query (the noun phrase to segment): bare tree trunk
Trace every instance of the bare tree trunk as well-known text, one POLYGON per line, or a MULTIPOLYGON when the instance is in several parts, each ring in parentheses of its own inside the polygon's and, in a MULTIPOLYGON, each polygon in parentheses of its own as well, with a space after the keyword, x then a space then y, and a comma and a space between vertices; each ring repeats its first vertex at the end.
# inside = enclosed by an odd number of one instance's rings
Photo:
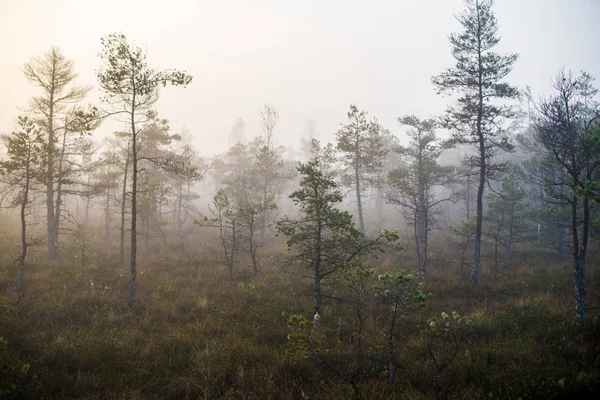
POLYGON ((360 185, 359 172, 358 168, 355 168, 355 176, 356 192, 358 209, 359 219, 359 225, 360 229, 364 234, 365 229, 363 216, 362 201, 360 190, 360 185))
POLYGON ((485 184, 486 165, 485 162, 485 146, 483 134, 479 133, 480 161, 480 166, 479 183, 477 195, 477 203, 476 207, 477 211, 476 218, 475 237, 473 262, 471 276, 471 283, 478 284, 478 279, 481 262, 480 258, 481 254, 481 241, 482 235, 483 213, 483 196, 485 184))
POLYGON ((127 147, 127 154, 125 166, 124 171, 122 191, 121 214, 120 237, 120 261, 119 265, 123 266, 125 262, 125 218, 126 210, 127 188, 127 184, 128 170, 130 161, 129 148, 129 144, 127 147))
POLYGON ((389 374, 389 379, 391 384, 393 384, 395 380, 396 367, 394 358, 395 352, 394 340, 395 336, 394 331, 395 331, 397 314, 398 306, 399 306, 400 296, 398 293, 395 293, 395 303, 393 307, 392 314, 392 319, 390 323, 390 327, 387 333, 388 356, 389 374))
POLYGON ((589 232, 589 201, 586 196, 583 201, 583 225, 581 241, 579 239, 579 234, 577 230, 577 197, 574 196, 572 202, 572 218, 573 240, 573 255, 574 277, 574 282, 576 305, 576 316, 577 322, 581 325, 585 324, 586 316, 586 304, 587 286, 585 278, 585 267, 587 244, 589 232))
POLYGON ((54 235, 52 240, 55 245, 56 254, 56 258, 58 258, 59 254, 58 240, 59 238, 60 220, 62 208, 63 198, 62 200, 63 194, 62 187, 63 183, 61 178, 63 173, 63 165, 65 153, 67 131, 65 130, 63 133, 62 148, 59 156, 58 175, 58 181, 56 191, 56 198, 54 216, 54 227, 53 235, 54 235))
POLYGON ((18 297, 19 295, 19 290, 23 281, 26 257, 28 248, 27 240, 26 210, 29 196, 30 176, 31 146, 27 155, 26 168, 26 178, 24 192, 21 201, 20 217, 21 221, 21 233, 22 251, 19 260, 19 269, 15 283, 14 289, 18 297))
POLYGON ((427 278, 428 250, 428 234, 429 230, 428 221, 428 216, 426 212, 423 218, 424 227, 423 230, 422 245, 423 251, 422 266, 423 280, 425 283, 427 278))
POLYGON ((235 250, 237 237, 236 236, 236 228, 235 221, 232 226, 232 245, 229 263, 229 280, 233 282, 233 271, 235 260, 235 250))
MULTIPOLYGON (((478 284, 478 278, 481 262, 481 245, 483 214, 483 194, 485 185, 486 173, 486 157, 485 141, 482 128, 484 110, 483 109, 483 70, 482 51, 481 44, 482 40, 481 35, 481 28, 478 26, 478 45, 477 49, 478 53, 478 108, 476 125, 478 138, 480 163, 479 168, 479 182, 477 194, 476 215, 476 222, 474 252, 473 262, 471 276, 471 283, 478 284)), ((476 7, 479 8, 478 2, 476 7)))
POLYGON ((419 219, 418 210, 415 210, 414 213, 413 223, 414 227, 414 235, 416 248, 417 262, 417 267, 421 272, 422 270, 421 250, 420 248, 419 219))
POLYGON ((250 253, 253 266, 253 272, 255 278, 258 274, 258 270, 256 254, 256 248, 254 242, 254 234, 255 226, 254 215, 251 216, 252 220, 250 221, 249 228, 249 251, 250 253))
MULTIPOLYGON (((137 146, 137 135, 135 123, 135 111, 134 106, 132 106, 131 117, 132 139, 132 184, 131 207, 131 250, 130 259, 130 304, 132 307, 135 303, 136 289, 136 272, 137 250, 137 185, 138 169, 137 146)), ((135 106, 135 95, 131 104, 135 106)))
MULTIPOLYGON (((58 229, 55 229, 54 206, 54 151, 55 147, 54 124, 54 88, 51 88, 50 93, 48 120, 48 137, 47 160, 46 183, 46 195, 47 217, 47 234, 48 256, 50 259, 54 259, 58 258, 58 241, 55 232, 58 229)), ((52 76, 52 80, 54 83, 55 74, 56 72, 53 64, 52 76)))
POLYGON ((322 307, 321 284, 321 250, 322 232, 322 228, 320 216, 317 216, 317 230, 315 238, 316 240, 315 258, 314 273, 314 280, 315 278, 314 287, 314 315, 322 315, 322 307))
POLYGON ((182 210, 183 201, 182 192, 182 187, 183 183, 179 182, 178 198, 177 207, 177 215, 176 220, 178 232, 179 242, 179 256, 184 258, 185 254, 184 244, 183 229, 183 221, 181 216, 182 210))

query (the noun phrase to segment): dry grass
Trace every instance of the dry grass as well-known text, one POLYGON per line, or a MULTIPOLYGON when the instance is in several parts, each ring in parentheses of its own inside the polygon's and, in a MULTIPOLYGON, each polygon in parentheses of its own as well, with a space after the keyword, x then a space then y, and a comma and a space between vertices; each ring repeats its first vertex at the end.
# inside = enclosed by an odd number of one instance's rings
MULTIPOLYGON (((21 298, 18 310, 13 307, 16 299, 11 289, 15 271, 8 254, 12 249, 10 240, 4 239, 0 275, 0 334, 8 344, 0 347, 0 398, 107 398, 134 399, 151 398, 320 399, 353 397, 352 389, 314 359, 292 359, 286 352, 288 329, 282 311, 309 314, 312 304, 310 287, 284 267, 277 257, 264 257, 262 275, 253 280, 249 269, 239 267, 235 283, 227 281, 225 268, 217 260, 216 252, 209 248, 198 250, 187 260, 178 260, 175 249, 153 248, 158 256, 140 260, 138 303, 133 309, 127 305, 128 271, 115 268, 116 255, 112 246, 98 245, 90 266, 83 270, 67 248, 61 262, 44 262, 43 249, 34 251, 25 278, 26 297, 21 298), (242 282, 251 282, 254 287, 237 285, 242 282)), ((399 369, 395 385, 391 386, 378 369, 359 383, 363 398, 434 398, 436 383, 446 388, 439 396, 458 398, 560 398, 590 396, 600 389, 600 351, 598 347, 598 314, 594 311, 595 269, 588 274, 592 284, 589 323, 583 330, 574 325, 570 267, 554 263, 552 254, 527 248, 517 255, 512 269, 504 272, 494 285, 486 268, 479 287, 458 280, 452 247, 446 244, 435 247, 426 291, 433 293, 425 307, 415 309, 403 321, 397 359, 399 369), (424 332, 428 318, 443 311, 482 315, 470 340, 441 375, 436 373, 427 351, 427 337, 424 332)), ((341 302, 329 301, 322 325, 331 344, 331 357, 342 361, 352 359, 353 347, 344 345, 353 328, 352 311, 341 302)), ((376 263, 379 270, 411 269, 412 259, 410 250, 385 256, 376 263)), ((369 331, 371 354, 377 354, 384 341, 375 323, 369 331)), ((273 244, 268 254, 282 254, 281 245, 273 244)), ((385 362, 375 357, 367 365, 385 362)))

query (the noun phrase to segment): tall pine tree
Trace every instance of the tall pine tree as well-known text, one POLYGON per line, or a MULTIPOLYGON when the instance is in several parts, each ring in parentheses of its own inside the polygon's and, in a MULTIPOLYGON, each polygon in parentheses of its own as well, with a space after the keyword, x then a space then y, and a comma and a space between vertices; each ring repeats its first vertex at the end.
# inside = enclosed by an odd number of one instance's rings
POLYGON ((506 169, 506 163, 493 163, 493 158, 500 150, 509 151, 513 149, 503 126, 503 121, 513 116, 512 106, 501 104, 502 100, 518 98, 518 89, 502 81, 511 71, 518 57, 516 54, 500 55, 492 50, 499 43, 498 24, 492 9, 493 0, 466 0, 466 10, 457 18, 463 28, 463 32, 451 34, 449 38, 456 64, 439 75, 431 78, 440 93, 460 93, 457 104, 449 107, 442 119, 443 126, 453 132, 452 141, 456 144, 465 144, 473 146, 476 150, 474 154, 465 158, 464 162, 470 169, 478 171, 477 203, 474 250, 471 278, 472 283, 477 284, 480 267, 480 259, 483 213, 483 199, 484 189, 487 181, 498 177, 506 169))

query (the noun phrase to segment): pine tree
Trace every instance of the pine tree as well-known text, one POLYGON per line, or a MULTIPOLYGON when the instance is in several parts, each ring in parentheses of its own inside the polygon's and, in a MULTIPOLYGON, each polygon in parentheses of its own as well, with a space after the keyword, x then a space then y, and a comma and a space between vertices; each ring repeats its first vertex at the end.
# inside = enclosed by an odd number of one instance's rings
POLYGON ((352 261, 371 254, 396 241, 399 237, 396 233, 385 231, 370 241, 355 225, 350 214, 336 209, 334 205, 342 201, 342 195, 332 177, 322 172, 319 160, 315 158, 306 164, 300 163, 296 169, 302 177, 298 189, 289 196, 301 212, 297 218, 284 217, 277 222, 277 230, 288 237, 287 244, 294 264, 313 270, 314 310, 315 315, 322 315, 322 281, 346 266, 352 261))
POLYGON ((36 184, 44 174, 43 168, 44 154, 44 142, 40 129, 36 127, 32 120, 26 117, 19 117, 19 123, 21 130, 8 135, 4 135, 1 139, 6 148, 7 159, 0 162, 0 178, 6 186, 2 194, 2 198, 9 198, 8 207, 14 208, 19 207, 20 211, 21 233, 21 253, 18 259, 19 269, 14 288, 18 294, 24 276, 26 259, 28 248, 27 225, 27 216, 30 209, 31 194, 35 188, 36 184))
POLYGON ((100 87, 103 93, 102 102, 112 108, 106 111, 110 115, 126 116, 124 120, 128 124, 131 149, 132 186, 131 195, 131 245, 130 268, 130 304, 134 306, 136 287, 137 229, 137 191, 138 191, 140 124, 148 120, 148 113, 159 99, 160 93, 159 88, 168 84, 176 86, 191 84, 192 77, 183 72, 173 70, 157 71, 148 66, 145 54, 142 49, 130 44, 123 34, 112 34, 102 39, 103 50, 100 56, 103 64, 97 75, 100 87))
POLYGON ((497 21, 492 9, 493 0, 466 0, 466 11, 457 18, 464 30, 460 33, 450 35, 449 39, 456 65, 437 76, 433 77, 432 81, 440 93, 461 93, 456 106, 450 106, 442 120, 443 127, 453 131, 453 143, 471 145, 476 149, 475 154, 465 158, 465 165, 478 171, 478 185, 477 189, 474 252, 471 276, 471 282, 477 285, 480 265, 484 191, 486 183, 489 179, 497 178, 505 169, 505 163, 494 163, 493 158, 500 150, 509 151, 513 148, 502 126, 504 120, 513 116, 512 107, 501 104, 501 100, 514 99, 518 96, 518 89, 502 81, 511 71, 518 57, 516 54, 500 55, 492 50, 500 42, 497 21))
POLYGON ((364 233, 365 229, 363 210, 363 192, 367 187, 379 185, 378 174, 382 167, 383 160, 387 152, 380 134, 380 126, 375 120, 367 121, 367 113, 358 109, 355 105, 351 105, 347 115, 349 122, 341 127, 336 134, 336 142, 337 148, 341 153, 341 159, 344 169, 342 173, 342 180, 346 186, 354 186, 357 202, 360 231, 364 233))
POLYGON ((414 116, 406 116, 399 119, 400 124, 413 128, 407 133, 411 139, 409 146, 400 146, 395 150, 406 158, 407 165, 399 167, 389 173, 388 178, 390 189, 386 196, 387 202, 403 208, 406 218, 413 227, 418 267, 426 280, 428 253, 428 233, 434 228, 437 216, 441 211, 438 206, 445 201, 451 201, 450 197, 440 196, 435 192, 435 188, 450 183, 453 167, 442 167, 437 161, 442 150, 435 133, 436 123, 433 119, 421 120, 414 116))

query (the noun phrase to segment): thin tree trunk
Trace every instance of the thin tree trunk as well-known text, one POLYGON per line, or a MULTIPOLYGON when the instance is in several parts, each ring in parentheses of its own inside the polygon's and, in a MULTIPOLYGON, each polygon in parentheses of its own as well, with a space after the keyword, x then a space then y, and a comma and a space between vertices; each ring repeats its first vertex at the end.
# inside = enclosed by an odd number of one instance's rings
POLYGON ((250 253, 253 266, 253 273, 255 278, 258 274, 258 270, 256 254, 256 249, 253 238, 254 238, 255 222, 255 215, 253 214, 252 213, 251 217, 248 228, 249 228, 249 251, 250 253))
POLYGON ((120 238, 120 261, 119 265, 122 266, 125 264, 125 218, 126 210, 127 188, 127 183, 129 163, 130 163, 129 144, 127 147, 127 154, 124 172, 122 192, 121 213, 120 238))
POLYGON ((483 210, 483 195, 485 180, 484 174, 485 166, 482 166, 480 181, 478 189, 477 200, 477 210, 476 227, 475 234, 474 253, 472 269, 471 276, 471 283, 478 284, 478 278, 480 267, 481 240, 482 234, 483 210))
POLYGON ((19 258, 19 269, 15 283, 14 289, 18 297, 19 295, 19 290, 23 281, 26 257, 28 248, 27 239, 26 211, 29 195, 30 178, 31 148, 31 144, 29 146, 26 163, 26 176, 24 192, 21 204, 20 214, 21 224, 21 232, 22 252, 19 258))
MULTIPOLYGON (((574 272, 576 308, 576 317, 577 321, 581 326, 586 322, 586 308, 587 286, 585 278, 585 268, 586 254, 589 231, 589 221, 590 217, 589 206, 589 201, 587 197, 584 197, 583 202, 583 225, 580 244, 577 240, 574 240, 574 246, 578 245, 577 251, 574 251, 574 272)), ((574 210, 573 227, 576 228, 577 219, 576 218, 577 198, 574 196, 574 210)), ((577 239, 578 233, 575 229, 574 239, 577 239)))
POLYGON ((53 63, 52 76, 52 81, 53 85, 50 89, 49 111, 47 119, 48 119, 48 137, 47 160, 46 183, 46 195, 47 217, 47 236, 48 256, 50 259, 54 259, 58 258, 58 244, 54 233, 55 231, 54 204, 54 150, 55 146, 54 127, 54 93, 55 70, 55 66, 53 63))
POLYGON ((59 255, 58 250, 58 244, 60 224, 60 220, 62 209, 62 199, 63 193, 62 189, 63 181, 62 183, 63 165, 65 153, 67 131, 65 130, 63 133, 62 148, 59 156, 58 175, 58 181, 56 191, 56 198, 54 216, 54 228, 53 235, 54 235, 52 240, 55 245, 56 249, 56 259, 59 255))
POLYGON ((179 182, 178 200, 177 207, 177 225, 179 241, 179 256, 184 258, 185 254, 183 232, 183 221, 181 217, 183 199, 182 198, 182 187, 183 183, 179 182))
POLYGON ((394 333, 396 322, 397 315, 397 311, 400 299, 400 295, 397 293, 395 293, 395 303, 393 307, 392 314, 392 319, 390 323, 390 328, 387 335, 388 354, 389 376, 390 383, 394 383, 395 378, 395 374, 396 368, 394 358, 395 351, 394 340, 394 333))
MULTIPOLYGON (((479 148, 480 166, 478 192, 477 190, 476 219, 475 240, 473 262, 471 276, 471 283, 478 284, 478 278, 481 262, 480 258, 481 254, 481 245, 483 214, 483 195, 486 175, 485 142, 482 129, 483 111, 483 80, 482 76, 483 72, 481 36, 481 27, 478 25, 478 45, 477 49, 478 53, 478 98, 479 102, 477 116, 477 122, 476 124, 479 148)), ((479 16, 479 3, 477 6, 479 16)))
POLYGON ((419 223, 419 219, 418 210, 415 210, 414 213, 413 223, 414 225, 414 235, 416 248, 417 262, 417 267, 419 271, 422 271, 421 252, 420 246, 419 223))
MULTIPOLYGON (((315 279, 314 286, 314 315, 322 315, 321 281, 321 259, 322 231, 322 224, 320 212, 320 208, 317 213, 316 222, 317 220, 317 229, 315 237, 315 242, 316 246, 315 251, 314 279, 315 279)), ((318 198, 318 194, 315 188, 315 198, 318 198)))
POLYGON ((136 272, 137 250, 137 185, 138 169, 137 146, 137 135, 135 123, 135 95, 132 102, 131 118, 132 138, 132 184, 131 207, 131 238, 130 271, 130 304, 132 307, 135 303, 136 291, 136 272))
POLYGON ((428 224, 428 212, 426 212, 424 216, 424 220, 423 241, 423 262, 422 269, 423 277, 423 281, 426 282, 427 278, 428 251, 428 233, 429 229, 428 224))
POLYGON ((359 219, 359 224, 361 232, 364 233, 365 229, 363 216, 362 201, 360 190, 360 185, 359 172, 358 168, 355 168, 355 176, 356 192, 358 209, 359 219))
POLYGON ((233 271, 235 260, 235 250, 237 237, 236 236, 236 224, 237 223, 233 222, 232 227, 232 240, 231 253, 229 267, 229 280, 233 282, 233 271))

